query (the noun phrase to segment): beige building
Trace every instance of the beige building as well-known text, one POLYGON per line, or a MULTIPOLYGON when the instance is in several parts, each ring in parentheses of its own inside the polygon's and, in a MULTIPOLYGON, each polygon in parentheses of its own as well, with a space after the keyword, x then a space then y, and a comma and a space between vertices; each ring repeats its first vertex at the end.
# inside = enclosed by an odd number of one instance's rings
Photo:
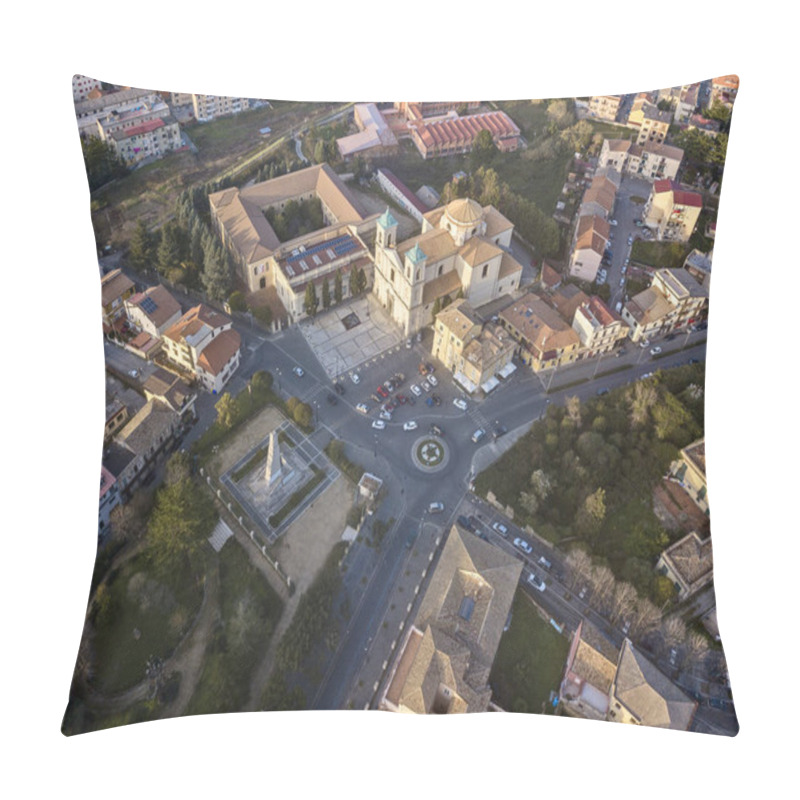
POLYGON ((676 587, 678 600, 685 600, 707 585, 713 579, 713 565, 711 541, 710 536, 703 540, 693 531, 663 551, 656 565, 656 571, 671 580, 676 587))
POLYGON ((470 394, 480 389, 487 393, 499 385, 497 375, 503 375, 507 365, 511 362, 516 344, 507 332, 499 326, 489 323, 484 326, 476 316, 466 300, 458 299, 437 315, 434 326, 433 356, 442 362, 454 375, 454 380, 470 394))
POLYGON ((711 98, 711 103, 717 101, 731 107, 738 93, 739 83, 738 75, 727 75, 713 79, 712 83, 711 98))
POLYGON ((133 294, 124 301, 125 310, 129 320, 138 328, 159 339, 165 331, 181 318, 181 307, 164 286, 158 285, 149 288, 144 292, 133 294))
POLYGON ((709 512, 707 493, 706 462, 704 437, 681 449, 680 458, 671 465, 669 476, 670 479, 680 484, 703 512, 708 516, 709 512))
POLYGON ((629 331, 628 327, 623 321, 620 315, 609 309, 607 305, 597 296, 593 296, 586 302, 581 304, 575 312, 571 325, 581 339, 582 357, 590 357, 609 352, 619 343, 627 339, 629 331))
POLYGON ((197 121, 206 122, 222 116, 236 114, 251 108, 253 101, 247 98, 210 95, 202 94, 192 94, 192 103, 194 115, 197 121))
POLYGON ((163 343, 165 357, 186 374, 196 377, 207 390, 213 393, 219 392, 239 365, 241 337, 232 327, 232 319, 202 304, 189 310, 171 327, 164 332, 163 343))
POLYGON ((595 174, 589 186, 584 193, 579 211, 579 216, 599 216, 606 221, 611 217, 615 202, 617 191, 620 185, 620 174, 614 169, 602 169, 595 174))
POLYGON ((698 704, 686 695, 635 648, 627 637, 623 643, 610 691, 607 719, 617 722, 680 730, 689 730, 698 704))
POLYGON ((144 469, 164 450, 174 438, 180 427, 179 415, 166 405, 157 400, 151 399, 128 422, 117 435, 117 442, 135 455, 144 469))
POLYGON ((517 343, 519 356, 523 363, 530 365, 534 371, 557 367, 577 360, 580 343, 579 335, 559 314, 537 295, 529 292, 499 314, 500 323, 511 335, 517 343))
POLYGON ((584 281, 591 282, 595 281, 609 238, 610 227, 608 221, 601 216, 594 215, 579 217, 576 229, 576 236, 570 260, 570 275, 584 281))
POLYGON ((305 316, 303 302, 307 284, 311 281, 320 294, 322 280, 332 280, 337 271, 342 270, 344 295, 348 294, 348 273, 354 266, 364 269, 369 284, 372 273, 372 261, 367 246, 361 237, 372 232, 376 214, 368 217, 336 173, 326 164, 320 164, 241 189, 231 188, 209 195, 211 217, 216 231, 237 262, 240 280, 249 292, 274 287, 293 322, 305 316), (267 209, 283 210, 290 201, 320 200, 325 228, 284 242, 280 241, 265 215, 267 209))
POLYGON ((655 273, 650 287, 632 298, 623 306, 622 317, 630 328, 630 337, 635 342, 660 333, 664 333, 689 326, 703 311, 708 303, 708 288, 698 283, 686 269, 662 269, 655 273))
POLYGON ((609 96, 591 96, 589 103, 589 110, 592 116, 608 121, 615 122, 622 99, 622 95, 611 95, 609 96))
POLYGON ((650 196, 644 207, 642 216, 644 223, 654 231, 659 240, 687 242, 693 233, 703 206, 702 196, 698 193, 684 190, 672 180, 656 180, 653 185, 650 196))
POLYGON ((674 180, 681 165, 684 153, 682 149, 661 143, 649 142, 641 145, 622 139, 604 139, 597 165, 601 168, 609 167, 623 173, 651 181, 663 179, 674 180))
POLYGON ((80 135, 84 138, 98 136, 97 121, 114 112, 121 114, 134 111, 138 108, 144 106, 155 106, 162 102, 158 93, 154 91, 134 88, 128 88, 104 94, 98 97, 88 97, 75 103, 75 111, 80 135))
POLYGON ((84 100, 94 89, 100 89, 102 84, 100 80, 89 78, 83 75, 75 74, 72 79, 73 100, 76 102, 84 100))
POLYGON ((672 119, 672 112, 659 110, 655 102, 655 96, 648 93, 640 93, 635 99, 628 117, 627 125, 637 131, 636 143, 643 146, 646 142, 657 143, 662 143, 666 138, 672 119))
POLYGON ((357 133, 337 139, 337 147, 342 157, 346 159, 359 153, 363 154, 368 152, 370 156, 382 156, 396 152, 398 145, 396 136, 375 103, 360 103, 354 105, 354 121, 358 129, 357 133))
POLYGON ((518 289, 523 268, 506 249, 510 246, 513 227, 511 222, 492 206, 481 207, 475 200, 463 198, 424 214, 422 233, 401 243, 397 243, 397 223, 389 210, 377 221, 375 251, 374 294, 407 336, 432 323, 433 304, 446 296, 454 299, 461 292, 472 307, 477 307, 518 289))
POLYGON ((108 134, 102 129, 102 123, 98 123, 102 132, 101 137, 110 144, 115 153, 128 165, 136 164, 148 158, 159 158, 181 147, 182 141, 179 123, 169 114, 165 116, 157 115, 129 127, 119 128, 108 134))
POLYGON ((379 707, 383 710, 406 713, 431 714, 473 713, 487 711, 491 702, 490 672, 522 571, 522 562, 517 558, 471 534, 463 534, 453 525, 423 597, 413 624, 408 627, 391 666, 387 683, 381 694, 379 707))

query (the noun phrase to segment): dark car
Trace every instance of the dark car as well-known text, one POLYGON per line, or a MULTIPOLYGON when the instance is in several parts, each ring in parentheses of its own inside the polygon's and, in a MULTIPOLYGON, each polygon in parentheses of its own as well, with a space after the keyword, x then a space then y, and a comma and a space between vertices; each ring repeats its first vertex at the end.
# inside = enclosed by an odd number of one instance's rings
POLYGON ((597 390, 596 393, 598 396, 602 396, 609 393, 609 391, 610 391, 608 387, 604 387, 597 390))
POLYGON ((434 405, 434 401, 432 396, 428 396, 425 401, 426 403, 429 407, 433 407, 434 405))
POLYGON ((343 385, 340 383, 335 383, 334 386, 336 393, 340 395, 340 396, 345 394, 345 390, 343 385))
POLYGON ((399 393, 395 396, 395 400, 397 403, 402 405, 407 403, 408 399, 405 395, 399 393))
POLYGON ((498 425, 500 426, 496 426, 493 432, 493 438, 496 440, 500 438, 508 432, 508 428, 502 425, 498 425))
POLYGON ((665 341, 671 341, 675 339, 677 335, 678 334, 673 333, 669 333, 665 338, 665 341))
POLYGON ((479 524, 478 521, 475 516, 471 515, 470 514, 467 518, 472 528, 477 528, 479 524))
POLYGON ((467 530, 471 531, 473 526, 468 518, 464 516, 459 516, 457 519, 457 524, 463 528, 467 530))
POLYGON ((695 358, 690 358, 688 362, 690 365, 699 363, 699 359, 695 358))
POLYGON ((431 397, 435 406, 440 406, 442 402, 441 398, 436 394, 432 394, 431 397))
POLYGON ((327 402, 331 405, 335 405, 339 402, 338 401, 335 395, 331 393, 328 393, 326 397, 327 402))

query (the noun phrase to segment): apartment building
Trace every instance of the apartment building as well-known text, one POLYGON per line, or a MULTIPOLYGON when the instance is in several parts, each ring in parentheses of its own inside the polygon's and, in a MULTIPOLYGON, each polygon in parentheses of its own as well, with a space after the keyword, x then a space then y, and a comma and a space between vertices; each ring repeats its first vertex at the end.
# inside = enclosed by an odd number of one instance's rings
POLYGON ((582 352, 581 357, 591 357, 609 352, 628 337, 629 329, 620 315, 610 309, 598 296, 594 295, 588 301, 581 304, 576 310, 572 319, 572 326, 580 338, 582 352))
POLYGON ((613 122, 616 121, 622 99, 622 95, 612 95, 608 96, 592 96, 589 101, 589 110, 591 115, 599 119, 613 122))
POLYGON ((662 179, 674 180, 676 177, 684 156, 683 149, 661 143, 648 142, 643 145, 620 139, 604 139, 598 161, 598 168, 612 168, 620 172, 652 181, 662 179))
POLYGON ((651 193, 644 207, 642 216, 644 223, 654 231, 658 240, 687 242, 693 233, 703 206, 702 196, 698 193, 685 190, 673 180, 658 180, 653 183, 651 193))
POLYGON ((73 99, 76 103, 86 99, 91 92, 96 89, 100 89, 102 85, 101 81, 77 74, 72 76, 72 83, 73 99))
POLYGON ((247 98, 222 96, 202 94, 192 94, 192 103, 195 119, 200 122, 207 122, 220 117, 240 113, 251 108, 254 101, 247 98))

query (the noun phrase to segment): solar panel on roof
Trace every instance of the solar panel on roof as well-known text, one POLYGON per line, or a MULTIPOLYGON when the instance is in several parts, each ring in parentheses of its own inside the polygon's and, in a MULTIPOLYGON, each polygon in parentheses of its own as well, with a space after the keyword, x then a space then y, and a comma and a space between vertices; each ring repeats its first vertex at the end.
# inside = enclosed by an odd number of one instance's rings
POLYGON ((157 306, 151 297, 146 297, 141 301, 140 305, 142 309, 145 313, 152 314, 157 310, 157 306))

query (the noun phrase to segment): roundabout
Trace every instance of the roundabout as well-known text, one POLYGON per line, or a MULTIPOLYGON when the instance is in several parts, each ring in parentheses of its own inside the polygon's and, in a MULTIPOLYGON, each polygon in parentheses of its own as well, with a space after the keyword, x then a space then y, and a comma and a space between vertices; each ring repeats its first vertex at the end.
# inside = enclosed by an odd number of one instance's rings
POLYGON ((428 473, 438 472, 447 466, 449 459, 449 450, 444 441, 438 437, 430 435, 416 440, 412 446, 411 453, 412 460, 415 466, 422 471, 428 473))

